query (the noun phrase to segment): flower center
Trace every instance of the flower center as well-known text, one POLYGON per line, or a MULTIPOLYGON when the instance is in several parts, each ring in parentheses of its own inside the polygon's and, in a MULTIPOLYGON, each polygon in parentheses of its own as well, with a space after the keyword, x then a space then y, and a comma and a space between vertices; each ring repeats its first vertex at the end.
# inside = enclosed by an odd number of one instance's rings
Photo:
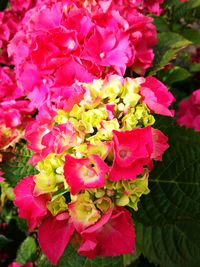
POLYGON ((120 149, 122 150, 119 150, 119 156, 123 159, 125 159, 128 155, 128 151, 124 149, 120 149))

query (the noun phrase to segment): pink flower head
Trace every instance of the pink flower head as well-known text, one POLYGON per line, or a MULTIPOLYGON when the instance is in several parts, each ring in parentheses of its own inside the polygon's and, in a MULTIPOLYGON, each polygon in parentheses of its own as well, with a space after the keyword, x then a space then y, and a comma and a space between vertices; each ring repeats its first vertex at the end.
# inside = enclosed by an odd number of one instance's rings
POLYGON ((154 145, 153 152, 151 158, 155 160, 162 161, 162 156, 164 153, 169 147, 168 143, 167 145, 168 137, 163 134, 160 130, 152 128, 153 144, 154 145))
POLYGON ((40 223, 43 218, 47 213, 46 203, 49 199, 48 195, 41 195, 37 197, 35 197, 33 193, 35 185, 33 176, 29 176, 22 179, 15 188, 14 190, 15 196, 14 204, 18 207, 18 212, 20 217, 28 220, 29 231, 31 231, 40 223))
POLYGON ((81 235, 82 239, 82 243, 79 248, 78 253, 89 258, 93 258, 97 256, 118 256, 122 254, 132 253, 134 251, 135 241, 135 236, 134 225, 133 225, 130 212, 123 208, 118 207, 113 210, 109 211, 103 215, 101 219, 95 224, 82 231, 81 235))
POLYGON ((74 231, 74 227, 70 220, 69 215, 69 214, 65 212, 60 214, 55 217, 50 217, 45 220, 40 226, 38 230, 38 241, 40 246, 42 250, 51 262, 52 264, 56 265, 58 261, 62 255, 74 231))
POLYGON ((114 137, 113 136, 114 148, 114 161, 108 178, 112 181, 116 181, 126 179, 124 180, 131 179, 135 179, 137 175, 143 173, 143 166, 148 164, 150 160, 151 155, 153 151, 153 142, 151 128, 150 126, 144 128, 136 129, 129 131, 113 131, 114 137))
POLYGON ((65 158, 64 175, 67 182, 70 185, 72 194, 75 194, 82 190, 90 188, 99 188, 104 186, 105 182, 105 177, 108 171, 109 171, 109 167, 107 165, 99 156, 95 155, 91 155, 91 157, 90 158, 86 158, 78 159, 71 156, 67 154, 65 158))
POLYGON ((200 131, 200 89, 194 91, 190 97, 181 101, 179 105, 179 109, 177 115, 177 122, 180 126, 184 126, 188 128, 192 128, 196 130, 196 131, 200 131))
POLYGON ((155 78, 151 76, 148 76, 145 81, 141 86, 140 93, 143 99, 143 101, 147 106, 150 110, 157 114, 173 117, 174 116, 174 112, 173 110, 169 110, 169 107, 171 104, 175 99, 172 94, 168 91, 165 85, 155 78))
POLYGON ((68 149, 76 144, 76 133, 71 123, 68 123, 64 124, 60 124, 56 126, 53 127, 50 132, 43 136, 41 144, 45 147, 42 150, 42 154, 44 157, 48 155, 50 153, 55 153, 59 154, 68 149))

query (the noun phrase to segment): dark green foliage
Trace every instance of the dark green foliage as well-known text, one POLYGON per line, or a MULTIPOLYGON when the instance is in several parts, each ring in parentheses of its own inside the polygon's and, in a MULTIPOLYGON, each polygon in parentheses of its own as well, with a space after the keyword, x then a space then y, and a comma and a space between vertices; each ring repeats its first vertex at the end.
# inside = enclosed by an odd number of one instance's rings
MULTIPOLYGON (((123 257, 98 257, 92 260, 90 260, 84 257, 79 256, 75 250, 70 246, 69 245, 64 254, 57 265, 55 266, 60 267, 109 267, 123 267, 123 257)), ((37 262, 37 267, 52 267, 53 265, 52 266, 46 257, 42 253, 37 262)))
POLYGON ((17 253, 16 261, 22 265, 24 265, 26 262, 31 261, 36 252, 36 247, 37 249, 36 243, 33 237, 29 236, 22 242, 22 243, 19 248, 18 252, 17 253))
POLYGON ((32 154, 30 150, 27 149, 25 145, 20 145, 13 149, 14 150, 8 152, 4 152, 3 156, 4 158, 4 154, 10 154, 5 156, 7 159, 1 163, 0 164, 0 168, 1 166, 3 172, 5 173, 4 176, 6 178, 6 182, 10 184, 9 185, 13 187, 16 186, 17 182, 23 178, 23 177, 35 174, 36 172, 35 168, 29 164, 28 165, 28 160, 29 160, 32 154))
POLYGON ((178 52, 182 49, 190 44, 191 44, 191 42, 180 35, 176 33, 170 32, 163 32, 158 34, 158 43, 154 50, 155 54, 154 63, 153 61, 153 66, 150 70, 149 74, 152 75, 156 74, 158 71, 165 67, 168 63, 176 58, 178 52))
POLYGON ((171 127, 162 127, 165 132, 169 137, 170 143, 170 148, 164 157, 163 163, 156 164, 150 176, 150 185, 151 192, 148 196, 143 196, 140 203, 138 212, 133 214, 136 222, 137 236, 137 246, 149 260, 156 264, 166 267, 195 267, 199 266, 200 258, 200 148, 200 134, 177 126, 171 127))

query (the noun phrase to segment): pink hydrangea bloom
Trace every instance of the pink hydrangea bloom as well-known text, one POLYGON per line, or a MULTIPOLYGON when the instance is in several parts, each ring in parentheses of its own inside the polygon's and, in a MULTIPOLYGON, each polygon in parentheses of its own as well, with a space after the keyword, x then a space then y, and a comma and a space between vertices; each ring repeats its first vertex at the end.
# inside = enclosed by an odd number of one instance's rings
POLYGON ((50 217, 45 220, 40 226, 38 232, 38 241, 41 248, 48 258, 52 263, 52 264, 56 265, 58 261, 62 255, 74 231, 74 227, 70 220, 68 213, 65 212, 60 214, 55 217, 50 217))
POLYGON ((135 234, 134 227, 132 221, 130 212, 125 209, 120 207, 116 207, 112 212, 107 212, 96 224, 91 226, 86 229, 81 233, 82 241, 78 251, 80 255, 86 256, 89 258, 93 258, 97 256, 118 256, 122 254, 132 253, 134 250, 135 238, 135 234))
POLYGON ((147 105, 150 110, 157 114, 173 117, 174 115, 174 111, 169 109, 169 107, 171 104, 175 99, 172 94, 168 91, 165 85, 155 78, 151 76, 150 76, 145 79, 145 81, 141 86, 140 93, 143 99, 143 102, 147 105))
POLYGON ((89 158, 78 159, 71 156, 67 154, 65 158, 64 175, 68 184, 70 185, 72 194, 75 194, 82 190, 90 188, 96 188, 103 187, 105 183, 105 175, 109 172, 109 168, 105 162, 97 155, 93 155, 89 158))
POLYGON ((14 203, 19 209, 18 208, 18 213, 20 217, 25 219, 28 221, 29 231, 31 231, 40 223, 43 218, 47 213, 46 203, 49 199, 48 195, 47 194, 36 197, 34 195, 34 190, 35 184, 33 178, 33 176, 29 176, 22 179, 15 188, 14 190, 15 198, 14 203))
POLYGON ((162 161, 162 156, 164 153, 169 147, 168 143, 167 145, 168 137, 163 134, 160 130, 152 128, 153 144, 153 152, 151 157, 152 159, 162 161))
POLYGON ((120 132, 116 131, 113 131, 114 136, 113 140, 114 144, 114 161, 109 175, 109 179, 113 181, 132 179, 135 179, 137 175, 143 173, 144 169, 142 168, 149 163, 151 155, 153 151, 153 141, 152 136, 151 127, 145 127, 145 128, 130 130, 132 131, 124 131, 120 132))
POLYGON ((200 131, 200 89, 199 89, 195 91, 194 91, 190 97, 181 101, 179 105, 179 107, 177 115, 177 122, 180 126, 184 126, 188 128, 192 128, 197 131, 200 131))
POLYGON ((48 87, 50 92, 57 90, 61 87, 71 86, 76 80, 84 82, 90 82, 96 77, 101 77, 108 73, 117 73, 123 76, 127 66, 132 66, 136 72, 144 74, 145 70, 150 66, 153 59, 153 51, 151 46, 156 44, 156 33, 155 28, 152 23, 153 19, 143 15, 138 10, 138 1, 129 5, 115 1, 102 2, 72 1, 46 1, 38 1, 36 7, 28 11, 21 24, 20 30, 16 33, 9 45, 9 55, 13 57, 18 81, 18 84, 24 88, 29 93, 37 87, 39 93, 44 85, 48 87), (49 22, 49 17, 54 18, 49 22))

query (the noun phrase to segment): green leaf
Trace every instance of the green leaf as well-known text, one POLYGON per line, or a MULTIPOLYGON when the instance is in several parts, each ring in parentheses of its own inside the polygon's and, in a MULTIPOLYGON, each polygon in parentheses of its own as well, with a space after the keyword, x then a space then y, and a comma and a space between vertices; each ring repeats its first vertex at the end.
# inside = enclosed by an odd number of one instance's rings
POLYGON ((19 218, 18 216, 14 216, 14 218, 16 221, 18 228, 23 232, 27 233, 28 232, 28 228, 27 221, 24 219, 19 218))
POLYGON ((9 239, 5 236, 1 234, 0 237, 0 249, 4 248, 5 247, 11 242, 13 241, 9 239))
POLYGON ((182 266, 189 267, 195 267, 199 266, 200 258, 200 170, 200 134, 191 130, 168 124, 164 122, 161 127, 168 136, 170 141, 170 148, 165 155, 162 163, 155 164, 149 180, 150 194, 141 198, 138 212, 133 214, 136 224, 137 246, 148 259, 154 263, 167 267, 178 267, 182 266))
POLYGON ((163 17, 159 16, 155 16, 153 17, 154 19, 154 25, 156 26, 156 30, 159 32, 168 32, 169 30, 169 26, 163 17))
POLYGON ((180 35, 176 33, 170 32, 164 32, 158 34, 158 43, 154 50, 155 55, 154 58, 153 66, 150 70, 150 75, 153 75, 163 68, 170 62, 175 59, 178 52, 182 49, 191 44, 191 42, 180 35))
POLYGON ((65 189, 61 189, 61 190, 55 193, 52 198, 52 201, 56 200, 56 199, 64 194, 70 190, 65 189))
MULTIPOLYGON (((98 257, 92 260, 90 260, 84 257, 78 255, 76 251, 70 246, 68 246, 59 262, 56 266, 59 267, 108 267, 123 267, 123 257, 98 257)), ((37 267, 49 267, 53 266, 43 254, 40 257, 37 262, 37 267)))
POLYGON ((136 248, 136 251, 134 253, 130 254, 124 254, 123 257, 123 266, 126 267, 128 266, 129 267, 130 264, 132 264, 138 260, 141 254, 141 251, 136 248))
POLYGON ((200 45, 200 32, 199 30, 194 28, 190 28, 184 27, 181 32, 181 33, 183 36, 184 37, 189 40, 195 45, 200 45))
POLYGON ((36 244, 36 243, 33 237, 28 236, 23 242, 20 247, 17 253, 16 261, 22 265, 23 265, 33 257, 36 252, 37 247, 36 244))
POLYGON ((187 78, 191 77, 191 75, 189 71, 181 67, 177 66, 174 67, 168 71, 164 78, 163 77, 163 81, 170 85, 176 82, 182 81, 187 79, 187 78))
POLYGON ((193 72, 200 72, 200 63, 194 63, 190 65, 190 71, 193 72))
POLYGON ((176 6, 173 11, 172 17, 174 21, 177 21, 184 17, 188 12, 191 12, 191 10, 197 8, 199 5, 200 7, 200 0, 189 0, 188 2, 184 3, 183 3, 176 1, 178 2, 176 6))
POLYGON ((29 164, 28 165, 28 160, 29 160, 32 154, 30 150, 27 149, 25 145, 19 145, 19 146, 15 148, 12 152, 3 152, 4 154, 9 153, 9 156, 5 155, 9 158, 7 161, 0 163, 0 167, 4 173, 4 176, 8 184, 13 187, 16 186, 17 182, 23 178, 23 177, 35 174, 37 172, 35 168, 29 164))

